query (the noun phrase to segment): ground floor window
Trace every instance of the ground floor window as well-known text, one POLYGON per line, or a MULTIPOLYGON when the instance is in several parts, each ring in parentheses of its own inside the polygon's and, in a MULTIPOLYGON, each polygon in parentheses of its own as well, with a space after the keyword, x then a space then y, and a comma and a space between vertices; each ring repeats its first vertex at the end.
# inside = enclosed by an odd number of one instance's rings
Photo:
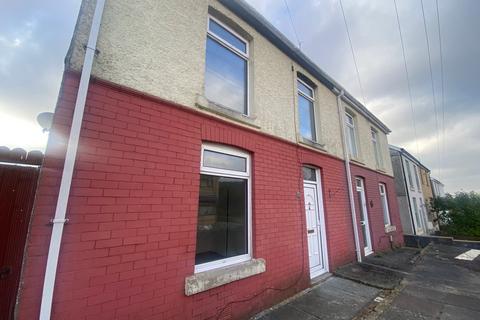
POLYGON ((379 185, 380 198, 383 212, 383 217, 385 226, 387 226, 391 225, 390 215, 389 212, 388 201, 386 192, 386 188, 385 184, 381 183, 379 185))
POLYGON ((195 271, 199 272, 243 261, 250 259, 251 234, 250 201, 250 158, 249 154, 230 147, 210 144, 204 144, 202 148, 197 232, 195 264, 195 271))

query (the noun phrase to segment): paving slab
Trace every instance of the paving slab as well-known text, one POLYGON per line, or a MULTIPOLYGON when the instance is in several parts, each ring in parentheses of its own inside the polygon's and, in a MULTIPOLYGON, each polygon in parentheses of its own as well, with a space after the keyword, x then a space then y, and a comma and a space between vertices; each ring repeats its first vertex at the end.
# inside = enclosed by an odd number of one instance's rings
POLYGON ((359 263, 354 263, 339 268, 335 271, 335 275, 343 278, 348 279, 364 284, 378 288, 385 289, 393 289, 399 284, 403 277, 401 273, 395 270, 369 264, 359 263))
POLYGON ((310 291, 283 305, 270 311, 259 318, 263 320, 274 320, 293 319, 297 320, 328 319, 351 319, 364 308, 379 294, 380 290, 348 280, 336 277, 331 277, 316 286, 310 291))
POLYGON ((411 272, 415 265, 415 263, 421 252, 421 249, 416 248, 402 247, 403 248, 396 249, 389 252, 376 254, 365 258, 364 262, 393 269, 406 272, 411 272))

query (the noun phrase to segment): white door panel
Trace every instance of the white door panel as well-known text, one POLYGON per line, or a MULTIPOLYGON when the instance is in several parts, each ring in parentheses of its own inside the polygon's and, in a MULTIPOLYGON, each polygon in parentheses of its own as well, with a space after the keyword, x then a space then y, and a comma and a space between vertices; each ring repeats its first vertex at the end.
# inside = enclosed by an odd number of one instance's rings
POLYGON ((319 199, 319 194, 317 184, 313 183, 304 183, 304 199, 306 219, 308 250, 309 258, 310 274, 312 278, 317 276, 327 271, 326 260, 326 250, 324 240, 323 205, 319 199))

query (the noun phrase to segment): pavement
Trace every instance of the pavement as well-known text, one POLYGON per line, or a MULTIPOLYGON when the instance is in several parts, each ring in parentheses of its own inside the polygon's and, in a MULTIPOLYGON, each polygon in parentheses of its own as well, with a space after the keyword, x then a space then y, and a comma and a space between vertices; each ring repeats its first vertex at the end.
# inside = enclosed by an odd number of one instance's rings
POLYGON ((379 319, 383 320, 426 319, 480 319, 480 256, 472 261, 454 259, 470 249, 464 247, 432 243, 424 249, 401 248, 394 251, 369 257, 361 264, 353 264, 337 269, 335 274, 304 292, 256 316, 255 319, 270 320, 280 320, 289 319, 302 320, 325 319, 364 319, 368 320, 379 319))
POLYGON ((378 318, 387 320, 404 319, 454 319, 458 320, 469 319, 480 319, 480 256, 472 261, 459 260, 454 258, 468 250, 468 248, 438 244, 431 244, 425 251, 421 259, 403 281, 403 288, 391 303, 378 318))
POLYGON ((329 319, 351 319, 375 298, 381 290, 371 287, 349 280, 336 277, 330 277, 312 289, 289 302, 271 310, 262 316, 255 318, 265 320, 288 320, 293 319, 298 320, 329 319))

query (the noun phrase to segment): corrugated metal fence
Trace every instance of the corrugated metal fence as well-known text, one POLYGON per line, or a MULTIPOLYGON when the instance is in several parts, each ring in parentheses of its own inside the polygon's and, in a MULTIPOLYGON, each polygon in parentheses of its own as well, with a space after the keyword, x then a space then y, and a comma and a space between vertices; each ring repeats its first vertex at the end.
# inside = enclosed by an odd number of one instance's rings
POLYGON ((26 238, 32 210, 40 167, 43 160, 43 154, 38 151, 27 152, 22 149, 15 149, 11 150, 5 147, 0 147, 0 319, 12 319, 13 311, 19 283, 26 238))

